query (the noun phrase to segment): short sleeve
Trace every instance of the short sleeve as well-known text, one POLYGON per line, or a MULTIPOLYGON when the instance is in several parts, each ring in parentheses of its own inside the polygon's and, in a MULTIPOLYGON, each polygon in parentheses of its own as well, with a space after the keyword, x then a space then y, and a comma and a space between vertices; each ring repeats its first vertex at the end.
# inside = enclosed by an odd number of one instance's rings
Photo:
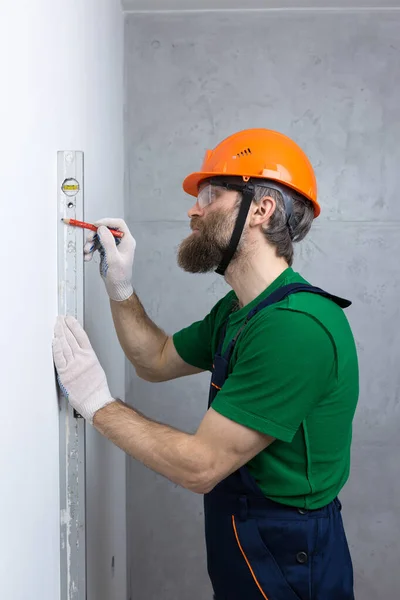
POLYGON ((231 292, 216 304, 208 315, 203 320, 198 321, 174 334, 173 339, 174 345, 178 353, 183 360, 189 364, 203 370, 212 371, 213 357, 213 340, 218 331, 223 319, 227 317, 232 303, 232 294, 231 292))
POLYGON ((285 442, 291 442, 300 425, 313 407, 328 390, 334 381, 336 370, 336 354, 333 340, 322 324, 308 314, 287 309, 278 308, 256 317, 254 323, 250 322, 238 343, 236 362, 222 389, 217 395, 212 405, 213 409, 232 420, 285 442))
POLYGON ((181 358, 187 363, 203 370, 212 370, 211 337, 211 327, 209 315, 204 320, 196 322, 189 326, 174 334, 173 339, 174 345, 181 358))

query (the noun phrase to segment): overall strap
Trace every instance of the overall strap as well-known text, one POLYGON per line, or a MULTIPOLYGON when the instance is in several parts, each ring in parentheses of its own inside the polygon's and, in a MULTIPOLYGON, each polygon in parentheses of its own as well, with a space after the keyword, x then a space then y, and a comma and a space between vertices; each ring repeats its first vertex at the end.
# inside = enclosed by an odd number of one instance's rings
POLYGON ((281 301, 293 293, 304 292, 316 294, 327 298, 331 300, 343 309, 348 307, 353 303, 352 302, 326 292, 320 288, 308 284, 298 283, 292 283, 277 289, 250 311, 246 318, 246 323, 259 311, 266 307, 281 301))
POLYGON ((218 355, 222 355, 222 350, 225 337, 229 319, 226 319, 222 327, 219 339, 219 343, 218 345, 216 354, 218 355))
MULTIPOLYGON (((254 316, 261 310, 269 306, 281 301, 290 295, 295 293, 304 292, 311 293, 325 297, 333 302, 343 309, 348 307, 352 304, 351 301, 344 299, 329 293, 317 287, 312 286, 308 284, 298 283, 291 283, 277 289, 253 308, 247 315, 245 321, 239 329, 235 336, 230 342, 224 354, 224 358, 229 361, 238 338, 249 321, 254 316)), ((221 354, 227 327, 227 321, 223 328, 218 349, 221 354)))

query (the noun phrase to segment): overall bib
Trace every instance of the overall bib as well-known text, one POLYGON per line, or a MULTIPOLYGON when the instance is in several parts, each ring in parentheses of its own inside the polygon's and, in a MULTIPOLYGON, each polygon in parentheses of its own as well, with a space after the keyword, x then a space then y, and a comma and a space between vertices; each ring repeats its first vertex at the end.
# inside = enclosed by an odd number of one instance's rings
MULTIPOLYGON (((245 465, 218 484, 204 499, 208 572, 212 583, 216 600, 354 600, 352 563, 342 522, 340 501, 336 498, 326 506, 313 511, 284 505, 268 500, 245 465)), ((286 285, 276 290, 253 309, 223 354, 222 350, 227 324, 223 328, 217 352, 215 356, 209 396, 209 408, 227 378, 229 364, 237 339, 250 319, 260 310, 282 300, 290 294, 301 292, 315 293, 328 298, 344 309, 352 303, 314 287, 301 283, 286 285)))

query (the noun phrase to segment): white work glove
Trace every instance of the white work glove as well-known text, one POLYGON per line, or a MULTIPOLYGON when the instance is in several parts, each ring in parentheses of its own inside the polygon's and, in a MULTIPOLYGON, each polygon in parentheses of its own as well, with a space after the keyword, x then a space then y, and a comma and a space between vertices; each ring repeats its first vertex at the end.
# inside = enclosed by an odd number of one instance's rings
POLYGON ((123 301, 129 298, 133 293, 132 282, 132 273, 136 242, 129 230, 125 222, 121 219, 115 219, 107 218, 93 223, 99 230, 88 235, 84 249, 84 255, 85 261, 91 261, 94 251, 99 250, 101 258, 100 267, 100 273, 105 283, 106 289, 110 298, 115 301, 123 301), (117 229, 124 233, 124 237, 119 239, 114 237, 108 228, 117 229))
POLYGON ((106 376, 91 345, 87 335, 79 323, 75 318, 69 316, 65 317, 58 317, 55 328, 53 343, 53 355, 61 391, 78 413, 92 424, 94 414, 99 410, 110 403, 114 402, 108 387, 106 376))

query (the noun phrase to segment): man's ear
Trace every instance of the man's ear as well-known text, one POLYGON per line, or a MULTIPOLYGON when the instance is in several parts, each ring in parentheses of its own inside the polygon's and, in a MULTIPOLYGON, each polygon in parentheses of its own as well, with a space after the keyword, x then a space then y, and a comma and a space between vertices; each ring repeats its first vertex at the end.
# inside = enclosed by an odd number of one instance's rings
POLYGON ((261 225, 269 221, 276 208, 276 201, 270 196, 266 195, 259 201, 257 203, 253 202, 249 222, 249 226, 253 227, 261 225))

